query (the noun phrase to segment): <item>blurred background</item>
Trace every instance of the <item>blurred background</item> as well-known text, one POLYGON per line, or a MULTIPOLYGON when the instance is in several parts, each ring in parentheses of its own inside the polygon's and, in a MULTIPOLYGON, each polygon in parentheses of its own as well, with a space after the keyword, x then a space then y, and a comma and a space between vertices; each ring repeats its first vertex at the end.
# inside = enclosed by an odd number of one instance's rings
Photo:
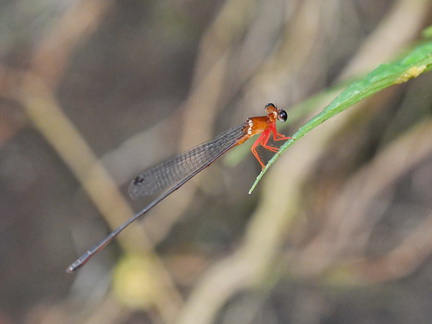
POLYGON ((228 128, 241 125, 248 116, 262 115, 264 105, 271 102, 288 111, 290 119, 279 131, 286 135, 293 134, 299 126, 324 108, 344 88, 337 85, 365 74, 380 64, 396 59, 421 40, 421 31, 432 22, 432 3, 427 0, 286 0, 168 1, 46 0, 4 0, 0 7, 0 323, 429 323, 432 316, 432 73, 427 73, 406 83, 386 89, 318 127, 288 150, 267 173, 251 196, 248 191, 261 167, 248 151, 251 142, 235 149, 158 205, 75 274, 65 274, 65 268, 87 249, 155 197, 133 201, 126 195, 129 182, 145 168, 209 139, 228 128))

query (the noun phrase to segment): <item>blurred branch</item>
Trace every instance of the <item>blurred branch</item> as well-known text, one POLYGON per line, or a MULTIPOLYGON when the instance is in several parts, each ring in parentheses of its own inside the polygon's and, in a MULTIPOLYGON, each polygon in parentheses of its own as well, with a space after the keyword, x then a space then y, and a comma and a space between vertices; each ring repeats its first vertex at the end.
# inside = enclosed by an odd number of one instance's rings
POLYGON ((295 262, 302 273, 314 276, 321 273, 333 263, 336 256, 342 255, 344 251, 350 251, 351 254, 360 247, 364 247, 376 221, 371 215, 367 216, 367 212, 373 200, 388 187, 407 172, 415 165, 432 154, 432 144, 427 140, 432 130, 430 121, 424 121, 408 131, 385 149, 370 163, 355 174, 350 181, 335 194, 336 198, 329 210, 328 215, 320 233, 302 250, 295 262))
POLYGON ((375 260, 371 260, 367 258, 362 258, 358 260, 354 260, 343 267, 351 272, 351 276, 355 276, 355 281, 361 280, 370 283, 379 283, 385 281, 396 280, 408 276, 418 269, 432 254, 432 214, 429 214, 424 221, 417 225, 415 229, 410 231, 399 245, 389 253, 375 260))
POLYGON ((51 87, 55 87, 67 68, 70 58, 78 44, 91 34, 98 27, 100 22, 108 10, 111 6, 111 1, 95 0, 89 1, 79 1, 67 11, 57 22, 50 32, 39 45, 33 56, 32 65, 32 69, 33 73, 39 76, 45 83, 51 87))
MULTIPOLYGON (((324 227, 319 236, 308 246, 303 256, 317 263, 317 259, 323 261, 323 256, 328 267, 335 255, 343 255, 343 251, 358 252, 359 248, 365 246, 377 220, 367 212, 372 202, 382 193, 419 163, 432 155, 432 144, 430 140, 432 133, 432 120, 424 120, 401 136, 380 153, 374 160, 361 170, 342 188, 340 193, 335 195, 337 198, 329 212, 329 222, 324 227), (307 251, 316 251, 311 256, 307 251)), ((415 270, 418 265, 432 253, 432 216, 430 213, 415 229, 410 231, 399 245, 390 252, 377 260, 370 260, 366 257, 350 262, 348 267, 352 270, 354 276, 361 276, 371 282, 377 282, 396 279, 406 275, 415 270)), ((300 261, 299 268, 303 268, 300 261)))

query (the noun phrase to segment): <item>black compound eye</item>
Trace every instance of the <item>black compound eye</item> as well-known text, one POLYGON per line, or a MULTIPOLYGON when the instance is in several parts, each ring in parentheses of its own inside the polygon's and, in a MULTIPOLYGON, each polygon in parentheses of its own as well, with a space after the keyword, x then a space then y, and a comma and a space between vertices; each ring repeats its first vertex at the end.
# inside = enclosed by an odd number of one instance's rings
POLYGON ((265 105, 265 109, 269 108, 270 107, 274 107, 276 106, 272 103, 269 103, 265 105))
POLYGON ((287 120, 288 116, 287 112, 284 110, 280 110, 278 114, 278 118, 281 122, 285 122, 287 120))

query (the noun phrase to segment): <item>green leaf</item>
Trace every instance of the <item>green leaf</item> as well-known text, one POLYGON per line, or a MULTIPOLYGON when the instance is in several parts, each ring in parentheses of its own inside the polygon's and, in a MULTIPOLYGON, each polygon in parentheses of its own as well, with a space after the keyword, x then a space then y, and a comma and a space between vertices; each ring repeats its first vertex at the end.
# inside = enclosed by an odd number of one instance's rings
POLYGON ((292 145, 302 137, 319 125, 325 121, 373 94, 395 84, 400 84, 418 76, 423 73, 432 69, 432 42, 427 42, 416 47, 405 56, 395 62, 381 65, 361 79, 351 84, 326 107, 318 114, 298 129, 291 139, 284 143, 280 150, 268 163, 256 179, 249 192, 251 193, 271 165, 292 145))

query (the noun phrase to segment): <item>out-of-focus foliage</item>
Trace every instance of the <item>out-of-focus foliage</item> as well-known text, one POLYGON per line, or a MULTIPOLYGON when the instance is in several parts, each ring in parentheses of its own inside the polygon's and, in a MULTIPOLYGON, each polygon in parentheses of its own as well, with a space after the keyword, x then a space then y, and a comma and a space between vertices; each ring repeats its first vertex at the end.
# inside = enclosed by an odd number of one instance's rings
POLYGON ((366 323, 429 323, 430 317, 432 230, 432 168, 431 75, 419 70, 404 71, 395 78, 402 82, 371 96, 318 126, 284 152, 267 172, 251 196, 247 193, 260 169, 246 146, 235 149, 153 209, 140 223, 136 223, 74 275, 65 274, 66 265, 150 200, 131 201, 124 193, 129 181, 145 168, 243 122, 249 116, 262 115, 264 105, 270 101, 287 110, 292 119, 282 133, 290 135, 325 108, 353 80, 360 80, 382 63, 397 62, 422 43, 431 21, 431 3, 427 0, 366 1, 342 0, 197 1, 17 0, 0 3, 0 323, 8 323, 366 323))

